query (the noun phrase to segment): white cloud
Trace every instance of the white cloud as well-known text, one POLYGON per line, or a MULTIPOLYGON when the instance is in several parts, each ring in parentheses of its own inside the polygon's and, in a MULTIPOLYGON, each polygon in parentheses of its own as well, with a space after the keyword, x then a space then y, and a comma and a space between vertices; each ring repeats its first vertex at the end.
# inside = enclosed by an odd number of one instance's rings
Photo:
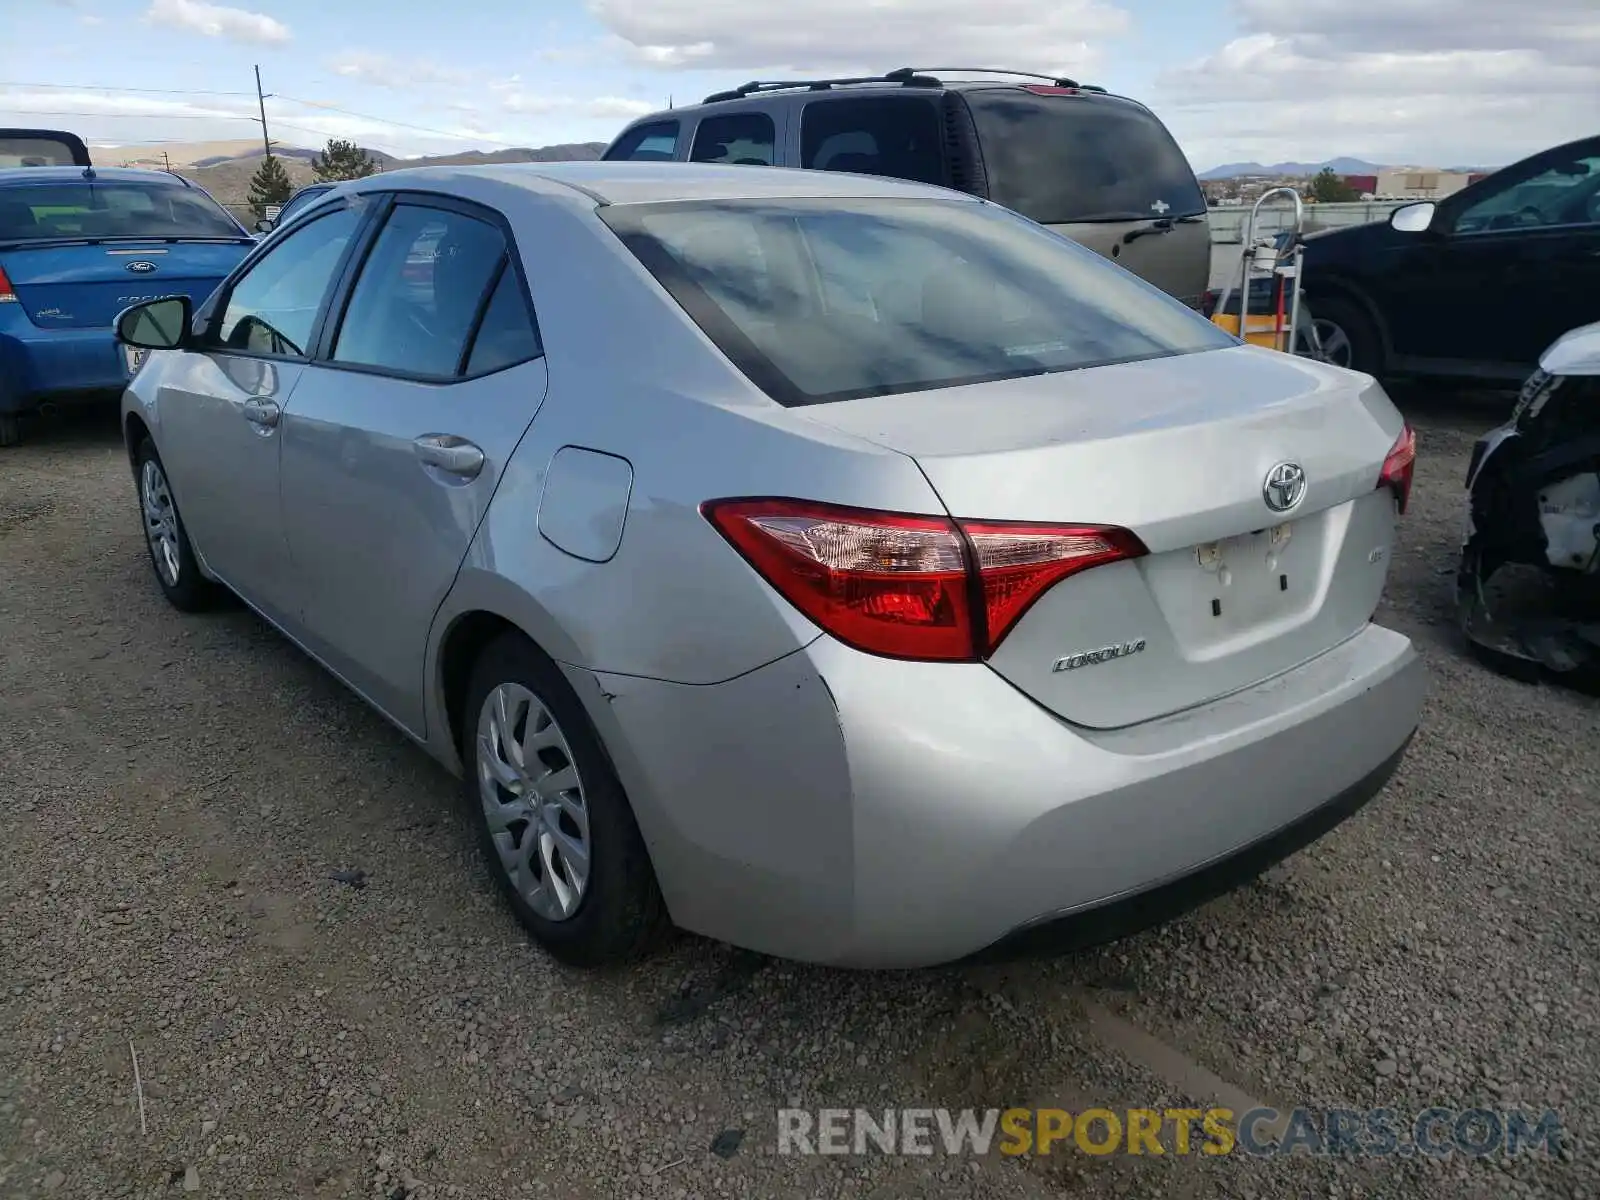
POLYGON ((254 43, 280 43, 289 41, 292 33, 285 24, 265 14, 209 3, 204 0, 153 0, 144 16, 147 21, 209 36, 254 43))
POLYGON ((1154 101, 1197 165, 1204 169, 1225 160, 1319 159, 1342 153, 1419 165, 1500 165, 1547 146, 1593 134, 1600 105, 1600 5, 1593 0, 1529 0, 1513 5, 1493 0, 1237 0, 1235 8, 1245 33, 1215 52, 1161 77, 1154 101))
POLYGON ((501 110, 507 113, 529 116, 563 116, 624 121, 655 111, 658 105, 639 100, 613 96, 584 98, 528 92, 521 88, 518 76, 510 79, 490 84, 489 89, 501 110))
POLYGON ((902 66, 940 65, 949 61, 997 62, 1023 69, 1074 72, 1092 69, 1098 59, 1098 43, 1130 31, 1130 16, 1109 0, 943 0, 790 0, 770 7, 741 0, 588 0, 588 7, 644 64, 667 68, 724 69, 787 68, 798 71, 881 71, 902 66))
POLYGON ((463 85, 471 82, 471 75, 463 70, 448 68, 422 59, 398 59, 379 53, 355 50, 336 57, 328 63, 329 69, 340 76, 388 88, 404 89, 420 85, 463 85))

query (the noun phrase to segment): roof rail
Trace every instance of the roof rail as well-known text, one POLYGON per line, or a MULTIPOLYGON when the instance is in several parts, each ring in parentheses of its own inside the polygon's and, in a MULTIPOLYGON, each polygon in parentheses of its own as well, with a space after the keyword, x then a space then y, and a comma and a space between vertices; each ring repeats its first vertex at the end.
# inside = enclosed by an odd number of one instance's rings
POLYGON ((701 103, 709 104, 741 99, 757 93, 785 90, 803 90, 822 91, 841 86, 887 83, 910 87, 939 87, 941 82, 936 78, 906 69, 902 69, 877 76, 830 78, 803 80, 790 80, 752 81, 730 90, 714 93, 706 97, 701 103))
POLYGON ((911 68, 907 67, 887 74, 894 76, 905 74, 973 74, 1008 75, 1045 81, 1056 87, 1076 89, 1104 94, 1106 89, 1098 86, 1080 83, 1070 78, 1001 68, 959 67, 911 68))

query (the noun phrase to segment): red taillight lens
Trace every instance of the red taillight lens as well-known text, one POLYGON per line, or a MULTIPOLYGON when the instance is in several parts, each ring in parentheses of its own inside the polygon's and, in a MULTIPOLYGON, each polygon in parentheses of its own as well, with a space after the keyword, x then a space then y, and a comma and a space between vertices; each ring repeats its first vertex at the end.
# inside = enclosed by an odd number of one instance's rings
POLYGON ((1387 487, 1394 493, 1398 512, 1403 515, 1407 509, 1412 488, 1416 453, 1415 433, 1407 422, 1384 460, 1377 487, 1387 487))
POLYGON ((1138 557, 1147 552, 1136 536, 1126 530, 1095 526, 1020 525, 966 521, 960 523, 974 550, 983 597, 986 630, 985 653, 994 651, 1027 609, 1051 587, 1074 573, 1117 560, 1138 557))
POLYGON ((948 518, 888 513, 788 499, 737 499, 706 503, 701 509, 711 523, 783 597, 833 637, 861 650, 891 657, 936 661, 971 661, 993 650, 1038 597, 1065 577, 1101 563, 1145 553, 1133 534, 1118 529, 952 521, 948 518))
POLYGON ((0 302, 16 302, 17 298, 13 286, 6 275, 4 269, 0 266, 0 302))

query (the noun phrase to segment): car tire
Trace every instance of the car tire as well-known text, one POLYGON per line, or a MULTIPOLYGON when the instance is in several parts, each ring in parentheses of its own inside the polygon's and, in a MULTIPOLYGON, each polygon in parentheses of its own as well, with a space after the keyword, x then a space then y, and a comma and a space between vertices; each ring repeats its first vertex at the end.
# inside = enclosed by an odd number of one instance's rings
POLYGON ((135 480, 146 546, 157 581, 168 601, 182 612, 199 612, 213 607, 224 592, 220 585, 202 575, 170 488, 163 465, 152 442, 145 437, 135 451, 135 480))
POLYGON ((1382 378, 1385 363, 1382 341, 1376 325, 1360 305, 1343 297, 1331 296, 1308 301, 1308 307, 1327 362, 1382 378))
POLYGON ((21 440, 21 419, 17 414, 11 413, 0 414, 0 448, 5 448, 17 445, 21 440))
POLYGON ((665 908, 644 842, 613 766, 575 691, 552 660, 520 633, 507 633, 494 640, 479 656, 468 683, 459 732, 463 757, 465 795, 476 816, 482 854, 515 915, 536 941, 558 960, 573 966, 602 967, 628 962, 647 953, 667 924, 665 908))

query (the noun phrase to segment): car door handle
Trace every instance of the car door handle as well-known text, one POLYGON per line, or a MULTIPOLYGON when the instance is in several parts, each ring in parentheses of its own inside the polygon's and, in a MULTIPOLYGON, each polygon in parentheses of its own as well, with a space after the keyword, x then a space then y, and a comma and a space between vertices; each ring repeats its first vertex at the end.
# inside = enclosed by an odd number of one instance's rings
POLYGON ((415 439, 413 444, 419 460, 425 464, 447 473, 469 479, 474 478, 481 472, 485 462, 485 455, 477 446, 455 435, 435 434, 422 436, 415 439))
POLYGON ((243 404, 244 417, 252 423, 265 429, 271 429, 277 426, 281 417, 281 408, 275 401, 259 398, 252 398, 243 404))

